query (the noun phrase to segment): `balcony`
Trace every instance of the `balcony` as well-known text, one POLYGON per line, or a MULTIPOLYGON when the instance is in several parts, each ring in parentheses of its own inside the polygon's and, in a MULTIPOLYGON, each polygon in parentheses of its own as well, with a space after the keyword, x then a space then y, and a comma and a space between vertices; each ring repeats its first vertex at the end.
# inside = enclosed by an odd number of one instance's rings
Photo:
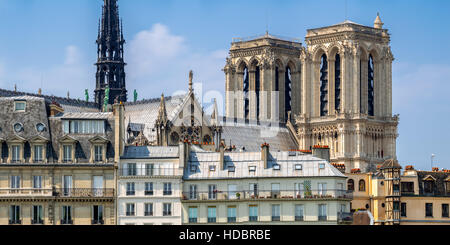
POLYGON ((9 188, 7 189, 0 189, 0 197, 18 197, 22 196, 26 197, 35 196, 52 196, 52 189, 45 189, 25 188, 21 188, 19 189, 15 188, 13 189, 9 188))
POLYGON ((280 221, 280 216, 272 216, 272 221, 280 221))
POLYGON ((189 223, 197 223, 197 218, 189 218, 189 223))
POLYGON ((236 223, 236 217, 228 217, 228 223, 236 223))
POLYGON ((115 190, 112 188, 105 188, 101 189, 93 188, 59 188, 61 189, 56 189, 53 194, 53 196, 58 197, 82 198, 88 198, 92 197, 103 198, 107 197, 108 198, 115 197, 115 190))
POLYGON ((249 216, 249 221, 252 222, 257 222, 258 220, 258 216, 249 216))
POLYGON ((119 173, 120 177, 145 177, 150 178, 169 177, 180 176, 180 178, 183 174, 183 171, 177 168, 121 168, 120 170, 119 168, 119 173))
POLYGON ((231 201, 243 201, 256 200, 260 201, 267 200, 287 200, 285 201, 294 200, 319 200, 336 199, 351 200, 354 194, 345 190, 321 190, 299 191, 288 190, 272 191, 268 191, 260 190, 256 192, 254 191, 220 191, 218 190, 213 193, 209 192, 198 192, 194 193, 190 192, 183 192, 182 197, 182 201, 215 201, 217 200, 222 201, 226 200, 231 201))

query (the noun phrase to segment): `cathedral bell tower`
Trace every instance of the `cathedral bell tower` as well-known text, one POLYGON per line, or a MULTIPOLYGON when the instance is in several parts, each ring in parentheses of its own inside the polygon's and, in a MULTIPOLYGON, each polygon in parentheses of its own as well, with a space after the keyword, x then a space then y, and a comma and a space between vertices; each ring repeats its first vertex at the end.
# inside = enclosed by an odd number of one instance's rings
POLYGON ((107 104, 113 104, 116 99, 120 102, 127 102, 127 93, 125 81, 125 73, 124 69, 126 64, 123 57, 124 51, 123 46, 125 42, 123 35, 122 25, 119 16, 119 12, 117 4, 117 0, 104 0, 104 4, 103 8, 102 17, 99 24, 98 38, 96 42, 98 46, 98 59, 96 64, 97 68, 96 78, 95 101, 101 110, 105 102, 105 97, 108 97, 107 104), (106 93, 109 92, 108 96, 106 93))

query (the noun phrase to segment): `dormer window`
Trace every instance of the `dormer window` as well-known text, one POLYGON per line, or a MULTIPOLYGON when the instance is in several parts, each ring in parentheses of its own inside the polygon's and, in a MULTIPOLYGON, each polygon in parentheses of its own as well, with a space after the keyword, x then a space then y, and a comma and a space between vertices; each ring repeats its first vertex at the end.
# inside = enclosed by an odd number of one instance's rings
POLYGON ((14 131, 17 133, 19 133, 23 131, 23 125, 19 123, 15 123, 13 127, 14 127, 14 131))
POLYGON ((235 172, 235 167, 233 166, 229 166, 228 169, 229 172, 235 172))
POLYGON ((26 108, 26 102, 24 101, 15 101, 15 112, 25 112, 26 108))
POLYGON ((256 172, 256 166, 249 166, 249 172, 256 172))
POLYGON ((41 123, 38 123, 36 126, 36 128, 37 132, 41 133, 45 131, 46 129, 45 125, 41 123))
POLYGON ((90 161, 96 163, 102 163, 106 161, 106 155, 107 145, 109 141, 105 138, 101 136, 97 136, 89 140, 91 144, 91 156, 90 161))
POLYGON ((105 121, 101 120, 63 120, 62 123, 63 132, 66 134, 105 134, 105 121))
POLYGON ((324 168, 325 170, 325 164, 324 163, 320 163, 319 165, 319 169, 323 170, 324 168))
POLYGON ((274 164, 276 165, 273 165, 273 169, 276 170, 280 170, 281 168, 282 167, 278 164, 274 164))
POLYGON ((35 145, 33 151, 34 149, 34 156, 33 154, 34 162, 42 162, 43 160, 43 145, 35 145))
POLYGON ((99 145, 95 145, 97 146, 94 146, 94 161, 97 162, 102 162, 103 160, 103 146, 99 145))
POLYGON ((434 188, 435 178, 433 176, 429 175, 423 179, 423 187, 424 193, 431 194, 435 193, 434 192, 434 188))
POLYGON ((46 154, 47 156, 46 147, 49 140, 42 136, 39 135, 29 140, 31 148, 31 154, 30 163, 46 163, 46 154))
POLYGON ((216 166, 212 165, 210 165, 209 168, 210 171, 212 172, 216 171, 216 166))
POLYGON ((446 192, 448 196, 449 194, 450 196, 450 175, 445 181, 446 192))
POLYGON ((302 164, 296 164, 295 166, 295 170, 299 171, 302 170, 302 164))
POLYGON ((72 154, 73 150, 73 146, 71 145, 63 145, 63 162, 65 163, 69 163, 73 161, 72 154))
POLYGON ((12 163, 17 163, 21 161, 22 159, 21 155, 22 151, 22 147, 19 145, 13 145, 11 146, 12 156, 12 160, 11 158, 12 163))

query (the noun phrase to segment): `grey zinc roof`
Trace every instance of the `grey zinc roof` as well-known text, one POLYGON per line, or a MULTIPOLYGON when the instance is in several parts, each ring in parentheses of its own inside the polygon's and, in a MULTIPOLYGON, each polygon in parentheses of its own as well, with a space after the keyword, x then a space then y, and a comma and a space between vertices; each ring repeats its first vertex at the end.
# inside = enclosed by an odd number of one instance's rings
POLYGON ((196 169, 189 167, 185 170, 184 179, 228 178, 248 178, 271 177, 346 177, 342 173, 325 160, 314 157, 309 154, 304 154, 296 152, 295 156, 290 156, 289 152, 271 152, 271 158, 268 164, 268 168, 264 168, 264 163, 261 159, 261 153, 255 152, 225 153, 224 158, 227 167, 234 166, 236 171, 230 173, 227 168, 223 171, 220 162, 220 153, 216 153, 210 152, 206 153, 202 152, 190 152, 189 166, 196 166, 196 169), (250 165, 256 167, 256 172, 250 172, 249 170, 250 165), (302 164, 302 170, 294 170, 297 164, 302 164), (274 170, 273 165, 280 165, 280 170, 274 170), (210 171, 210 166, 215 166, 216 171, 210 171), (319 164, 324 164, 326 168, 320 169, 319 164))
MULTIPOLYGON (((127 122, 131 121, 132 123, 144 125, 144 136, 151 142, 156 141, 156 131, 154 131, 154 125, 157 119, 161 100, 159 99, 154 99, 150 100, 142 101, 134 103, 125 103, 125 116, 127 122)), ((181 95, 179 96, 169 97, 165 99, 167 114, 170 121, 175 115, 175 111, 180 107, 183 102, 186 95, 181 95)))
POLYGON ((235 145, 238 150, 244 147, 246 151, 260 151, 261 144, 267 143, 270 145, 270 149, 274 151, 288 151, 298 148, 293 137, 287 128, 283 126, 266 126, 251 124, 237 124, 231 125, 228 123, 223 126, 222 140, 225 140, 226 145, 235 145))
POLYGON ((160 158, 177 158, 179 155, 179 147, 170 147, 148 146, 126 146, 124 152, 123 156, 120 158, 125 159, 139 159, 160 158))

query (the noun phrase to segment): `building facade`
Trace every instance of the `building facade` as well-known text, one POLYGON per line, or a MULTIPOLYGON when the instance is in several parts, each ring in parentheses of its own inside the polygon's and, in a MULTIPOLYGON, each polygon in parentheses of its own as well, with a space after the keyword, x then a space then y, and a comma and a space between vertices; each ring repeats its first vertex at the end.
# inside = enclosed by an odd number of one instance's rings
MULTIPOLYGON (((119 116, 123 111, 123 105, 115 105, 114 112, 109 113, 75 112, 64 112, 64 108, 55 101, 51 102, 43 98, 27 96, 0 98, 2 106, 1 115, 1 143, 2 147, 0 169, 0 224, 47 225, 89 225, 116 224, 115 209, 115 185, 116 181, 115 166, 115 160, 122 153, 116 145, 120 121, 119 116)), ((75 107, 65 107, 69 110, 75 107)))
POLYGON ((137 146, 127 146, 119 164, 118 193, 117 200, 118 204, 117 215, 119 225, 181 225, 181 195, 182 187, 183 165, 179 164, 180 154, 182 154, 183 146, 179 147, 137 146))

